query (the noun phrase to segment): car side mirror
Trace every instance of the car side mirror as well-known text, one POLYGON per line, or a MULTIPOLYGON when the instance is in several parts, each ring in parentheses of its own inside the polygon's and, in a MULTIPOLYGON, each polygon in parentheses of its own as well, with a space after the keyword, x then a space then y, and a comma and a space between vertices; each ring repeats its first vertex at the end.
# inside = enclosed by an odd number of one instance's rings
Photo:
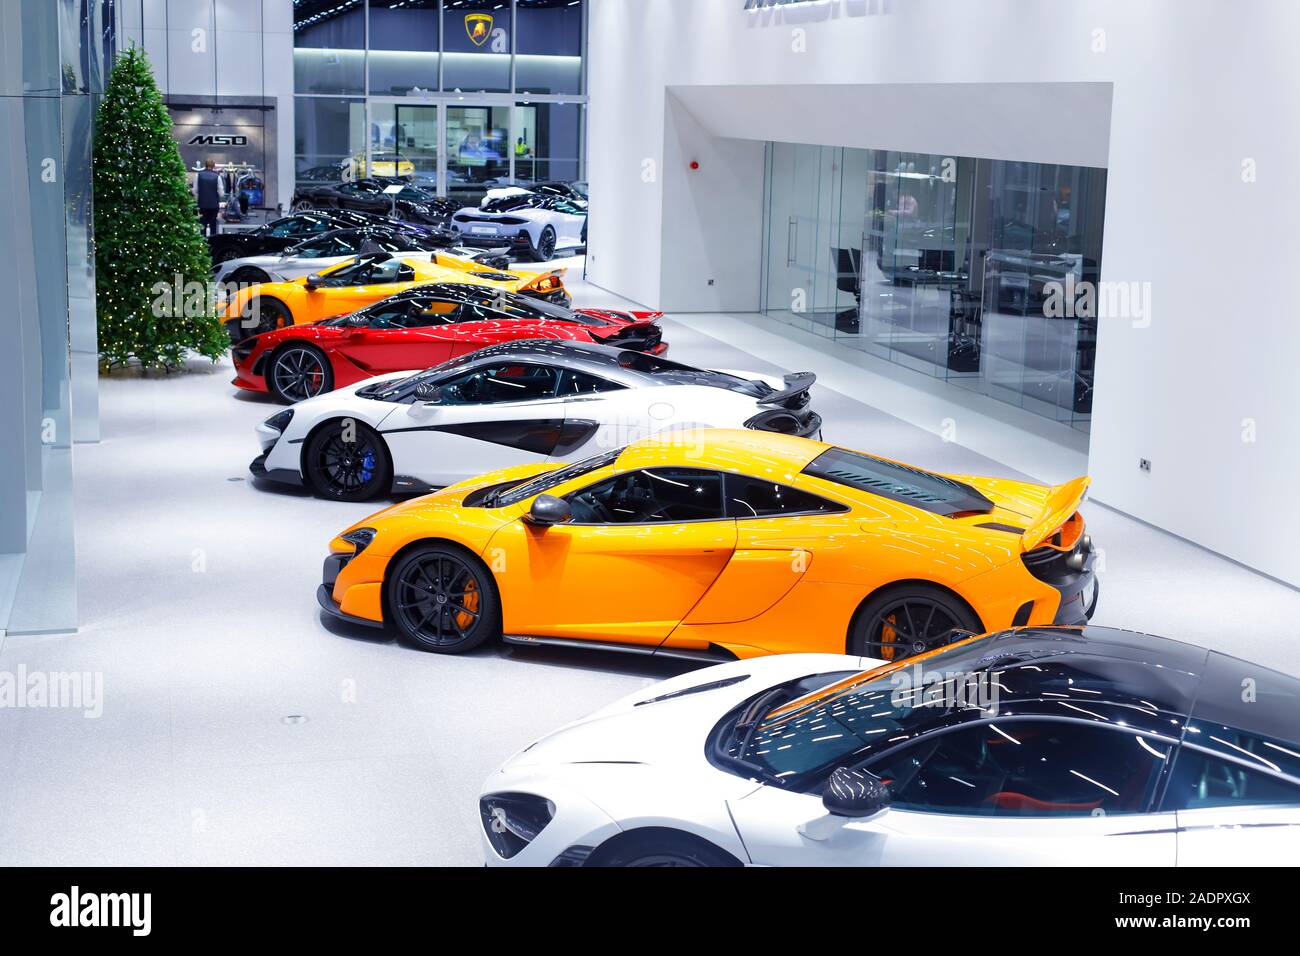
POLYGON ((869 772, 839 766, 831 775, 823 795, 823 806, 829 814, 839 817, 858 818, 871 816, 886 808, 892 799, 889 787, 877 777, 869 772))
POLYGON ((572 519, 572 511, 568 502, 552 495, 542 494, 535 499, 526 518, 530 523, 542 527, 547 527, 557 524, 566 523, 572 519))
POLYGON ((323 281, 323 277, 319 274, 310 274, 305 281, 305 288, 309 291, 314 291, 319 288, 323 281))
POLYGON ((432 383, 425 382, 417 386, 414 393, 414 397, 420 402, 435 403, 441 400, 442 394, 441 387, 432 383))
POLYGON ((362 315, 352 314, 346 319, 345 324, 350 328, 356 329, 368 327, 368 318, 362 315))

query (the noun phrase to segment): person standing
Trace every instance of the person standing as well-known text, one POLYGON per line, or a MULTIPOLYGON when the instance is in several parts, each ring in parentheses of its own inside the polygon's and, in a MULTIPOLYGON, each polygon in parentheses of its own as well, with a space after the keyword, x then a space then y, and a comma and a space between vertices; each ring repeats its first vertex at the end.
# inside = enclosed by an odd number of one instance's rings
POLYGON ((213 159, 204 160, 204 168, 197 174, 195 182, 195 193, 200 213, 201 227, 204 235, 209 237, 217 235, 219 230, 218 217, 225 191, 223 178, 216 171, 213 159))

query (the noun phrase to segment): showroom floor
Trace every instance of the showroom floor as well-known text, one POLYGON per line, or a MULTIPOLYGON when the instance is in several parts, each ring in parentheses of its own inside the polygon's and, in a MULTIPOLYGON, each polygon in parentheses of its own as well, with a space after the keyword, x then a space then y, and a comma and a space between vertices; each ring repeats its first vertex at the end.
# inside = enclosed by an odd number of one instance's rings
MULTIPOLYGON (((0 864, 479 864, 476 789, 497 763, 544 732, 687 665, 559 650, 486 648, 465 657, 441 657, 408 649, 383 634, 326 620, 313 599, 330 536, 376 507, 325 502, 296 493, 258 489, 247 480, 247 464, 257 451, 251 428, 276 406, 235 395, 227 363, 167 377, 117 376, 101 382, 102 443, 77 448, 80 633, 4 640, 0 671, 94 672, 103 674, 103 715, 92 719, 75 710, 0 709, 0 864)), ((1093 536, 1106 553, 1097 623, 1155 630, 1300 674, 1300 644, 1275 623, 1300 617, 1300 594, 1100 506, 1087 511, 1093 536)), ((674 358, 695 364, 780 371, 745 348, 769 355, 772 341, 785 342, 780 353, 823 376, 815 396, 830 439, 941 470, 1014 475, 1018 472, 858 399, 871 390, 811 336, 743 317, 683 316, 664 321, 674 358)), ((1016 468, 1054 478, 1060 462, 1030 460, 1046 444, 1008 440, 1016 468)), ((572 282, 578 305, 615 304, 609 294, 572 282)), ((870 394, 906 402, 907 384, 870 394)))

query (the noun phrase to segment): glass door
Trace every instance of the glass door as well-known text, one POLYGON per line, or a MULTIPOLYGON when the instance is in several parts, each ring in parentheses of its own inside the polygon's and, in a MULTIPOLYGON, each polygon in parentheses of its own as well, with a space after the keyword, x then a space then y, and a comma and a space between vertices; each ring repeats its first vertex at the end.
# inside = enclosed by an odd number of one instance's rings
POLYGON ((373 175, 409 177, 433 192, 437 189, 439 142, 438 105, 372 100, 369 121, 370 168, 373 175))
POLYGON ((769 313, 807 329, 829 334, 832 324, 819 314, 818 283, 820 244, 817 237, 826 230, 820 214, 822 147, 799 144, 774 143, 770 147, 768 169, 768 218, 766 287, 766 308, 769 313))
POLYGON ((509 177, 510 151, 511 106, 477 105, 446 107, 446 195, 467 205, 477 205, 488 189, 500 184, 509 177))

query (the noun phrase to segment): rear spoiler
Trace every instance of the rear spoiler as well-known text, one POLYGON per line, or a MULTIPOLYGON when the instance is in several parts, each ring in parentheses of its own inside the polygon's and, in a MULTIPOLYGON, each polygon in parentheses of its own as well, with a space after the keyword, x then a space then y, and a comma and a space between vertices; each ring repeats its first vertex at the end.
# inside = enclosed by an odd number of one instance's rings
POLYGON ((816 380, 816 375, 812 372, 796 372, 785 374, 784 379, 785 388, 758 400, 759 405, 780 405, 809 390, 816 380))
POLYGON ((1048 493, 1043 512, 1022 534, 1022 549, 1027 552, 1038 546, 1071 517, 1081 504, 1091 481, 1088 476, 1082 476, 1066 483, 1051 487, 1048 493))

